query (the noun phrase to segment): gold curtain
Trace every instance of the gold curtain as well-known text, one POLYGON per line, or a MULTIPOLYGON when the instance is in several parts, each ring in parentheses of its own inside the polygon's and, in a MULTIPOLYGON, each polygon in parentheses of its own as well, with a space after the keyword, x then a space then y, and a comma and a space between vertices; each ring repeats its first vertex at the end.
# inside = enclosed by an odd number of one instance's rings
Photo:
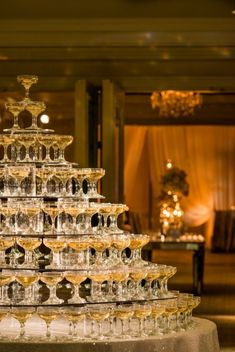
POLYGON ((151 127, 141 126, 125 126, 125 191, 126 201, 132 211, 139 213, 146 228, 150 202, 149 195, 152 199, 152 220, 157 217, 157 198, 160 192, 160 177, 164 172, 166 159, 170 158, 175 166, 185 170, 190 187, 190 194, 181 201, 184 212, 184 221, 189 226, 197 226, 206 223, 206 240, 209 248, 212 233, 214 210, 226 210, 235 205, 235 188, 234 184, 235 178, 235 127, 220 126, 157 126, 151 127), (148 193, 151 188, 151 194, 148 193))

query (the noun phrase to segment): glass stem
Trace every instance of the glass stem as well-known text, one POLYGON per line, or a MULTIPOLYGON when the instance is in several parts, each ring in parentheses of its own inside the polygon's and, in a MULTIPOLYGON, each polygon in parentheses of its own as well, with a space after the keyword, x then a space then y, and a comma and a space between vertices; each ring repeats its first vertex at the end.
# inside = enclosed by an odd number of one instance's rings
POLYGON ((37 120, 37 116, 38 115, 32 114, 32 121, 31 128, 38 129, 37 120))
POLYGON ((46 322, 46 337, 49 339, 51 337, 50 326, 50 322, 46 322))
POLYGON ((20 333, 19 337, 22 338, 24 338, 25 334, 25 322, 20 322, 20 333))

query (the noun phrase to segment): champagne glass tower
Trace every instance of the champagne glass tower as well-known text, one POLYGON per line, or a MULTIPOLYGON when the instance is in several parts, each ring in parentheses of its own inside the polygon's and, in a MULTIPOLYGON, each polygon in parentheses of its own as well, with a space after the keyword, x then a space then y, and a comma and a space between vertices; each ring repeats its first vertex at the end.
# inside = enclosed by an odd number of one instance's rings
MULTIPOLYGON (((55 134, 53 130, 40 128, 37 123, 38 116, 46 107, 44 102, 32 100, 29 94, 30 87, 38 82, 38 76, 21 75, 17 79, 25 89, 25 96, 21 101, 5 106, 14 116, 12 128, 3 131, 0 137, 0 144, 4 153, 0 161, 1 179, 4 184, 0 194, 1 205, 0 210, 1 269, 0 280, 0 318, 2 326, 10 318, 18 320, 20 328, 14 337, 21 341, 26 339, 34 332, 29 327, 33 315, 37 314, 38 330, 43 323, 46 327, 41 332, 39 340, 52 340, 56 338, 50 328, 62 316, 71 330, 63 329, 64 339, 73 340, 104 340, 114 336, 121 339, 126 339, 140 335, 146 338, 153 335, 153 331, 165 331, 170 332, 174 330, 174 314, 181 314, 177 310, 177 292, 168 290, 167 280, 176 272, 176 268, 150 263, 143 260, 141 254, 142 247, 149 241, 148 235, 128 233, 119 228, 117 218, 129 208, 124 204, 106 203, 98 191, 98 184, 106 171, 101 168, 81 168, 75 163, 67 161, 64 156, 64 149, 74 141, 72 136, 55 134), (25 109, 32 115, 32 122, 29 127, 21 128, 18 123, 18 116, 25 109), (161 312, 169 311, 170 307, 175 307, 167 319, 167 328, 164 324, 164 316, 159 313, 156 318, 156 303, 161 301, 161 312), (122 333, 126 325, 125 335, 122 333), (157 328, 158 317, 160 322, 157 328), (164 289, 161 288, 164 281, 164 289)), ((184 329, 189 321, 192 328, 191 310, 200 302, 189 295, 181 299, 187 301, 189 313, 182 323, 184 329)), ((3 330, 0 339, 6 337, 3 330)))

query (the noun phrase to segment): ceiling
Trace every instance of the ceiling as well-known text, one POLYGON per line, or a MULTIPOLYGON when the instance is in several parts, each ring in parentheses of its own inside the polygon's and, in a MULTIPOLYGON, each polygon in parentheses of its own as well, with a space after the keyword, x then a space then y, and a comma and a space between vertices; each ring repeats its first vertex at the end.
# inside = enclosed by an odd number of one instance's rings
MULTIPOLYGON (((200 0, 193 2, 186 0, 103 0, 91 2, 68 0, 66 2, 42 0, 36 6, 29 0, 9 0, 1 3, 0 20, 0 108, 3 109, 3 102, 10 97, 18 98, 18 92, 23 93, 16 80, 17 74, 35 74, 39 76, 39 83, 32 90, 43 98, 56 116, 71 118, 74 112, 73 105, 74 98, 73 94, 76 81, 84 78, 89 84, 99 87, 104 79, 110 79, 127 94, 132 105, 139 100, 130 96, 141 96, 143 107, 149 105, 148 94, 154 89, 196 90, 218 94, 223 98, 214 100, 215 107, 221 100, 224 109, 228 98, 228 114, 233 115, 235 104, 235 15, 231 14, 235 7, 235 0, 200 0)), ((127 111, 129 118, 134 114, 131 106, 127 111)), ((146 110, 145 114, 154 114, 146 110)))

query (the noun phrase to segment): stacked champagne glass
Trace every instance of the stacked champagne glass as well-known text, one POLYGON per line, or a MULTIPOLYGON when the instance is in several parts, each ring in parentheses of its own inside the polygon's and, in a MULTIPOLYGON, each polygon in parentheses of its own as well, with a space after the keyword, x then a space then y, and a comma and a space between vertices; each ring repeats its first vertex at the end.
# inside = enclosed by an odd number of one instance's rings
POLYGON ((18 81, 25 87, 25 96, 22 101, 6 103, 6 108, 14 117, 13 127, 4 130, 0 137, 0 268, 0 318, 1 340, 13 339, 26 340, 35 339, 83 341, 96 340, 123 339, 152 336, 187 330, 196 324, 192 319, 192 311, 200 302, 200 297, 168 290, 167 282, 176 272, 176 268, 172 266, 154 264, 143 260, 141 254, 142 248, 150 241, 147 235, 124 232, 118 225, 118 217, 129 209, 125 204, 106 203, 99 191, 99 181, 106 172, 101 168, 80 168, 77 164, 66 161, 64 151, 74 141, 72 136, 55 134, 53 130, 40 128, 38 124, 38 117, 45 109, 44 102, 31 100, 29 93, 30 87, 37 82, 37 76, 18 76, 18 81), (22 128, 23 111, 28 111, 33 119, 30 126, 22 128))

